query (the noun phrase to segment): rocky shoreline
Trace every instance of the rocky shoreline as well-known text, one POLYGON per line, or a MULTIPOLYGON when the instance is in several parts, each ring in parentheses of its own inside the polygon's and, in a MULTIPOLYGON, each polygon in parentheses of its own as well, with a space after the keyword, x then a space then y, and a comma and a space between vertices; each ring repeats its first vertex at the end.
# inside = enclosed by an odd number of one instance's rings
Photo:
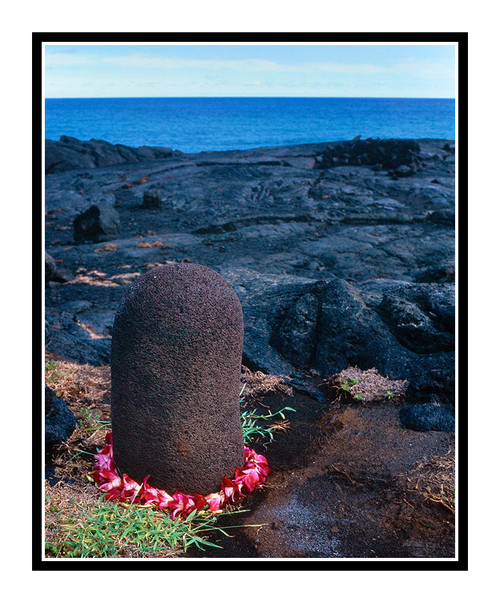
MULTIPOLYGON (((108 393, 111 333, 115 312, 129 284, 152 267, 169 262, 192 262, 212 267, 229 281, 242 303, 245 330, 242 380, 247 384, 247 403, 276 412, 285 405, 295 409, 268 449, 257 443, 273 470, 265 487, 246 501, 249 513, 226 520, 241 526, 230 539, 220 537, 221 549, 190 553, 186 556, 245 558, 412 558, 453 558, 455 551, 454 512, 448 497, 454 496, 455 308, 455 161, 453 140, 361 140, 237 151, 189 154, 169 149, 133 149, 100 141, 81 142, 67 137, 46 143, 46 188, 45 339, 48 363, 75 396, 66 407, 49 393, 46 403, 46 429, 52 439, 65 440, 84 411, 109 414, 109 395, 91 396, 85 375, 102 372, 99 383, 108 393)), ((68 480, 63 457, 48 458, 47 479, 83 492, 94 449, 88 449, 88 466, 68 480)))
POLYGON ((367 140, 194 154, 156 148, 131 148, 99 141, 82 142, 63 136, 60 142, 46 142, 46 249, 50 257, 46 266, 46 349, 71 360, 97 365, 109 363, 110 333, 115 309, 127 285, 145 270, 164 262, 196 262, 216 269, 233 285, 243 305, 245 320, 244 364, 267 373, 328 376, 349 366, 375 369, 392 379, 408 379, 408 401, 454 404, 454 261, 455 245, 454 142, 439 140, 398 141, 367 140))

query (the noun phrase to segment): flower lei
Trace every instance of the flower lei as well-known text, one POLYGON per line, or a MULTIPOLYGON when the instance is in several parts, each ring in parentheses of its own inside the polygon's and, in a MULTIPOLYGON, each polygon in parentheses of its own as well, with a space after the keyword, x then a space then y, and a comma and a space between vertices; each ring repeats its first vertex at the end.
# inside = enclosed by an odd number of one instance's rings
POLYGON ((185 518, 192 512, 196 510, 202 511, 207 505, 211 512, 218 512, 223 505, 229 501, 234 502, 250 493, 265 482, 270 470, 266 458, 247 447, 244 447, 244 467, 236 469, 234 479, 223 477, 220 491, 204 496, 199 494, 189 495, 183 493, 178 488, 171 496, 163 490, 155 488, 147 483, 150 476, 145 477, 141 485, 126 474, 120 476, 114 461, 112 439, 112 432, 106 434, 106 444, 94 457, 96 461, 95 469, 90 475, 90 479, 94 481, 99 488, 107 492, 106 499, 129 503, 134 503, 146 506, 155 506, 161 510, 168 510, 173 520, 178 516, 185 518))

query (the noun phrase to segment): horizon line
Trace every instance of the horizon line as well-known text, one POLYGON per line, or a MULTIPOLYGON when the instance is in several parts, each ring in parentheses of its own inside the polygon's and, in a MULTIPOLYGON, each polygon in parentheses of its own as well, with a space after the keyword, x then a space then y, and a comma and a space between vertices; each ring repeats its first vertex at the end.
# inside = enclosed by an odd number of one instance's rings
POLYGON ((212 95, 208 96, 97 96, 81 97, 73 96, 51 97, 45 97, 44 100, 74 100, 123 99, 208 99, 212 98, 217 99, 225 98, 230 99, 289 99, 303 99, 307 98, 328 99, 394 99, 417 100, 456 100, 455 97, 436 97, 416 96, 412 97, 404 96, 273 96, 219 96, 212 95))

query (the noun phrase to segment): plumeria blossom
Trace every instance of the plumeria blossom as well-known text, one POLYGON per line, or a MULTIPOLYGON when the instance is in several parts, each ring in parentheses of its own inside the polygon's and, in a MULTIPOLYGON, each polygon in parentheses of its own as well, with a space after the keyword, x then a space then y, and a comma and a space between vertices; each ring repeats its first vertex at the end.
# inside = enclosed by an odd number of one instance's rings
POLYGON ((106 492, 105 498, 127 503, 134 503, 146 506, 156 506, 158 509, 168 511, 173 519, 179 517, 185 518, 194 511, 201 511, 207 507, 210 512, 218 512, 228 502, 235 502, 263 485, 270 473, 270 469, 264 456, 259 454, 247 447, 244 448, 244 464, 242 468, 237 468, 233 479, 223 477, 220 491, 204 496, 199 494, 189 495, 183 493, 178 488, 171 496, 166 491, 150 486, 148 482, 150 475, 146 476, 141 485, 126 474, 120 475, 114 462, 112 440, 112 435, 110 431, 106 436, 106 445, 94 456, 96 464, 91 477, 98 487, 106 492))
POLYGON ((210 494, 204 498, 209 506, 209 511, 215 512, 219 511, 223 505, 225 501, 225 495, 223 491, 218 491, 220 492, 210 494))

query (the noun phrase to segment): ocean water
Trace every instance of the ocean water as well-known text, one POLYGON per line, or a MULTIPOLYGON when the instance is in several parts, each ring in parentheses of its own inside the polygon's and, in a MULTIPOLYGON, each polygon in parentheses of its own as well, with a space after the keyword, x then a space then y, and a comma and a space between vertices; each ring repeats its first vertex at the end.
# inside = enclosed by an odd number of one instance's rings
POLYGON ((45 99, 45 139, 58 140, 63 134, 83 140, 99 139, 135 147, 143 145, 168 147, 185 152, 245 149, 260 147, 349 140, 360 134, 364 138, 428 138, 455 139, 455 103, 453 99, 347 98, 123 98, 45 99))

